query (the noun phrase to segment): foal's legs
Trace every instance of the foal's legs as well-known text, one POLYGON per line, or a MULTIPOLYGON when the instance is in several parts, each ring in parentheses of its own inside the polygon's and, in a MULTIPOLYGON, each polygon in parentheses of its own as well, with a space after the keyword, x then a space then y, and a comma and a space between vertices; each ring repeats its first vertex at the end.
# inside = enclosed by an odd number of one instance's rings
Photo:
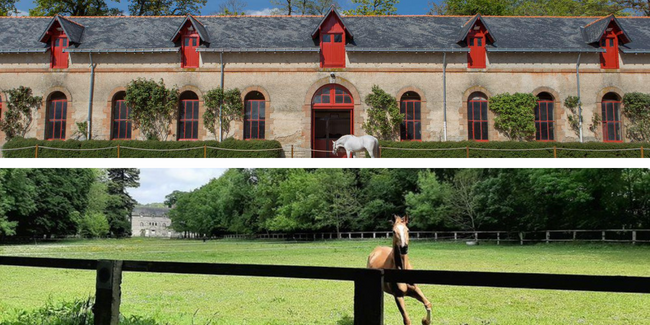
POLYGON ((395 296, 395 300, 398 308, 403 317, 403 319, 404 325, 411 325, 411 323, 405 308, 405 303, 404 298, 402 295, 401 297, 395 296))
POLYGON ((427 317, 422 319, 422 324, 425 325, 430 325, 431 323, 431 313, 432 305, 424 295, 420 289, 420 288, 415 285, 409 285, 409 290, 407 291, 407 295, 414 298, 423 303, 426 309, 427 313, 427 317))

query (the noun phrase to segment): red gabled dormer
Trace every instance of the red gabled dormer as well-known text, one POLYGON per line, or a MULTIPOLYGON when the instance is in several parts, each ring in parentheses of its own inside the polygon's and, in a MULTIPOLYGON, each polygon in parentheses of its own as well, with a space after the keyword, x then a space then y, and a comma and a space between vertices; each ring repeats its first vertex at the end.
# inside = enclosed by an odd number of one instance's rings
POLYGON ((486 47, 487 43, 494 43, 495 41, 494 37, 487 25, 479 14, 477 14, 465 24, 461 30, 461 34, 458 42, 466 42, 469 52, 467 57, 468 63, 468 68, 477 69, 482 69, 486 68, 486 47))
POLYGON ((208 43, 210 42, 208 34, 203 24, 190 15, 188 15, 178 29, 172 38, 173 42, 180 42, 181 48, 181 68, 198 68, 200 64, 199 54, 197 50, 202 43, 208 43))
POLYGON ((601 69, 619 69, 619 50, 620 46, 631 42, 630 38, 614 16, 610 14, 610 16, 597 20, 582 28, 582 32, 586 42, 592 44, 596 44, 604 51, 600 53, 601 69))
POLYGON ((82 25, 57 15, 50 22, 40 38, 40 42, 47 43, 50 51, 50 67, 54 69, 68 69, 69 55, 66 50, 71 44, 80 44, 84 29, 82 25))
POLYGON ((312 39, 318 37, 320 45, 320 64, 321 68, 346 68, 346 45, 353 37, 351 33, 345 26, 341 17, 338 13, 335 8, 331 8, 312 35, 312 39))

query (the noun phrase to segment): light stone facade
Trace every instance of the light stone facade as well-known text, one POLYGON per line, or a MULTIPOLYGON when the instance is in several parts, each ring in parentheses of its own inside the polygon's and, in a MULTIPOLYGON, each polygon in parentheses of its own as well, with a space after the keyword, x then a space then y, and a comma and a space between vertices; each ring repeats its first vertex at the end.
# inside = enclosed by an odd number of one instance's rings
POLYGON ((170 209, 162 208, 154 208, 138 207, 133 210, 131 217, 131 223, 132 237, 145 237, 168 238, 172 238, 178 235, 171 227, 171 220, 168 215, 170 209))
MULTIPOLYGON (((407 91, 416 91, 422 99, 422 141, 442 141, 444 121, 443 88, 443 54, 421 53, 368 53, 348 52, 346 69, 319 69, 319 53, 224 53, 224 88, 239 88, 244 96, 251 91, 260 91, 266 99, 266 139, 280 141, 288 157, 291 146, 311 149, 312 121, 311 102, 315 92, 326 84, 338 84, 349 90, 354 100, 353 134, 364 135, 362 125, 366 118, 367 107, 363 99, 370 93, 373 85, 377 85, 398 99, 407 91)), ((446 54, 447 106, 447 133, 449 141, 467 140, 468 135, 466 117, 468 96, 475 91, 481 91, 489 97, 497 94, 523 92, 536 94, 544 91, 553 95, 555 101, 556 141, 577 141, 578 137, 569 125, 564 100, 577 94, 576 66, 580 55, 580 89, 583 109, 585 141, 602 141, 601 132, 592 133, 588 128, 594 114, 600 114, 602 97, 611 91, 621 97, 628 92, 650 92, 650 54, 620 54, 620 70, 601 70, 598 53, 488 53, 487 69, 467 69, 467 53, 450 53, 446 54)), ((166 85, 178 87, 181 91, 192 91, 198 94, 200 115, 205 111, 201 97, 208 91, 221 85, 221 65, 219 53, 202 52, 200 69, 180 69, 180 53, 94 53, 91 60, 96 63, 92 107, 92 139, 110 139, 110 132, 112 99, 115 94, 124 90, 128 83, 136 78, 163 79, 166 85)), ((31 87, 35 95, 44 96, 43 106, 37 113, 27 137, 44 139, 46 102, 50 94, 58 90, 67 96, 68 103, 66 137, 70 139, 76 128, 75 123, 87 120, 90 94, 90 53, 70 53, 69 69, 49 69, 49 53, 33 54, 0 54, 0 89, 5 90, 21 86, 31 87)), ((490 114, 489 141, 505 141, 506 137, 493 129, 493 118, 490 114)), ((211 140, 217 138, 205 129, 201 120, 199 126, 199 140, 211 140)), ((241 139, 243 123, 235 121, 229 136, 241 139)), ((176 140, 176 126, 174 122, 170 139, 176 140)), ((310 155, 307 151, 296 150, 295 154, 310 155)), ((142 138, 137 130, 133 134, 135 139, 142 138)), ((4 143, 4 134, 0 133, 0 145, 4 143)), ((625 137, 624 125, 621 134, 625 137)))

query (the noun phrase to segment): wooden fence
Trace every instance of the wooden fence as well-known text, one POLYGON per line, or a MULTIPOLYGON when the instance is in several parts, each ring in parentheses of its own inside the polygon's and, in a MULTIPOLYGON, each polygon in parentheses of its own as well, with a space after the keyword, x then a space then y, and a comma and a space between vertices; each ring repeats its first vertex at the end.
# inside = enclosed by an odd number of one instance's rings
MULTIPOLYGON (((485 231, 410 231, 410 240, 458 241, 474 241, 495 242, 499 244, 503 242, 517 242, 523 245, 524 243, 541 242, 549 243, 554 242, 596 242, 639 243, 650 243, 650 229, 607 229, 603 230, 552 230, 529 232, 485 231)), ((339 234, 332 232, 324 233, 296 233, 292 234, 280 233, 276 234, 238 235, 228 235, 223 238, 236 239, 278 239, 307 241, 339 239, 339 234)), ((358 240, 363 239, 392 238, 392 231, 366 231, 364 232, 340 232, 340 239, 358 240)))
POLYGON ((96 270, 96 296, 93 311, 95 315, 94 325, 111 325, 118 324, 121 293, 122 272, 140 272, 267 277, 349 281, 354 281, 354 325, 383 325, 384 295, 382 290, 384 282, 396 282, 443 285, 494 287, 509 288, 568 290, 650 294, 650 277, 604 276, 569 275, 518 273, 467 272, 449 271, 411 270, 386 270, 351 268, 267 265, 252 265, 132 261, 71 259, 41 258, 0 256, 0 265, 91 270, 96 270))

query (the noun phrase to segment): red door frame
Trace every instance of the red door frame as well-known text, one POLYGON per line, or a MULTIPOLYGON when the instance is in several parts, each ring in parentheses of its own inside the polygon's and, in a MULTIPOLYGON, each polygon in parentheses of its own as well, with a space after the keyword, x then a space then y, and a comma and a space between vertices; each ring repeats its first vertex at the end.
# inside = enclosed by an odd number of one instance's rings
MULTIPOLYGON (((546 122, 548 126, 549 125, 553 125, 553 133, 552 135, 553 139, 548 139, 544 140, 540 139, 536 139, 536 141, 541 142, 555 142, 555 138, 554 134, 555 130, 554 116, 555 102, 552 100, 539 100, 538 98, 536 111, 541 112, 542 106, 541 108, 540 104, 545 104, 544 108, 547 112, 547 119, 545 120, 537 119, 536 117, 535 123, 536 129, 539 130, 542 122, 546 122), (550 112, 548 107, 549 103, 553 105, 552 110, 551 108, 550 112), (549 113, 553 114, 552 119, 548 119, 549 113)), ((547 129, 547 133, 549 138, 551 137, 550 129, 547 129)), ((538 112, 537 117, 542 116, 538 112)), ((540 136, 541 138, 541 131, 540 136)))
POLYGON ((62 33, 55 33, 51 36, 50 41, 50 49, 51 53, 50 68, 55 69, 64 69, 68 68, 68 53, 63 51, 65 49, 69 46, 69 41, 66 35, 62 33))
POLYGON ((46 129, 45 140, 65 140, 67 124, 67 99, 58 99, 54 100, 50 100, 48 111, 46 113, 46 129), (61 103, 61 108, 62 110, 60 119, 56 119, 56 103, 61 103), (61 124, 60 131, 58 137, 54 134, 54 125, 57 123, 61 124), (50 118, 50 114, 52 114, 52 118, 50 118), (46 132, 49 130, 51 132, 46 132), (51 135, 47 133, 51 133, 51 135))
POLYGON ((247 123, 250 123, 249 138, 243 137, 245 141, 246 140, 262 140, 266 137, 259 137, 260 131, 259 122, 266 122, 265 119, 266 113, 266 109, 265 105, 266 101, 265 99, 256 99, 254 100, 246 100, 244 108, 245 112, 244 115, 244 128, 248 128, 247 123), (259 104, 257 106, 258 114, 258 119, 252 119, 252 104, 251 107, 251 118, 246 119, 246 111, 251 103, 255 102, 259 104), (252 137, 252 122, 258 122, 258 136, 255 138, 252 137), (264 118, 260 118, 259 109, 260 105, 264 105, 264 118))
MULTIPOLYGON (((315 111, 320 110, 329 110, 350 111, 350 134, 354 134, 354 99, 348 89, 342 86, 335 84, 328 84, 318 89, 312 98, 311 121, 311 148, 315 149, 315 143, 316 141, 315 136, 316 116, 315 111), (330 103, 314 103, 314 98, 321 95, 322 90, 327 87, 330 87, 329 93, 330 103), (341 89, 345 93, 344 96, 349 96, 350 100, 350 103, 336 103, 336 89, 341 89)), ((315 152, 312 152, 312 158, 315 158, 315 152)))
POLYGON ((199 107, 199 99, 185 99, 181 101, 181 108, 182 110, 178 120, 179 126, 178 128, 180 132, 180 125, 183 124, 183 134, 182 138, 179 131, 178 134, 178 141, 198 141, 198 126, 197 129, 197 134, 192 134, 193 128, 190 131, 190 135, 191 136, 187 137, 187 128, 184 122, 190 122, 199 124, 199 114, 200 116, 199 107), (185 113, 187 109, 186 104, 191 102, 195 104, 197 109, 197 116, 194 116, 192 109, 192 114, 190 118, 185 118, 185 113))
MULTIPOLYGON (((472 111, 471 116, 468 111, 467 122, 472 121, 472 134, 475 139, 468 139, 469 141, 484 142, 489 142, 489 99, 469 99, 468 102, 468 110, 471 105, 472 111), (480 115, 481 119, 479 120, 473 120, 474 112, 474 108, 475 106, 471 103, 487 103, 486 107, 488 118, 484 121, 482 118, 482 111, 480 115), (474 122, 479 121, 481 124, 480 134, 482 137, 482 126, 484 122, 488 125, 486 127, 488 131, 488 139, 476 139, 476 131, 474 128, 474 122)), ((479 110, 481 105, 478 104, 479 110)))
MULTIPOLYGON (((400 112, 402 108, 402 104, 407 104, 407 107, 405 107, 405 112, 402 114, 405 114, 404 124, 403 126, 404 128, 408 128, 408 122, 414 122, 413 127, 414 128, 413 132, 414 136, 416 134, 415 129, 415 122, 420 122, 420 135, 421 133, 422 124, 421 120, 422 118, 421 113, 422 115, 421 108, 421 100, 401 100, 400 103, 400 112), (408 110, 408 103, 413 103, 413 111, 414 109, 413 118, 409 120, 406 119, 406 118, 408 110), (415 119, 415 103, 420 103, 420 119, 415 119)), ((418 139, 412 138, 414 139, 405 139, 400 137, 400 141, 411 141, 422 142, 422 138, 418 139)), ((407 129, 405 133, 408 137, 408 130, 407 129)))
POLYGON ((486 37, 485 33, 482 28, 478 30, 472 30, 468 35, 468 46, 470 50, 468 54, 468 68, 478 69, 482 69, 486 68, 486 37))
POLYGON ((618 143, 623 142, 622 137, 622 125, 620 117, 621 112, 621 101, 616 100, 603 100, 601 104, 602 116, 603 142, 618 143), (616 140, 608 140, 609 136, 608 129, 608 124, 613 124, 618 125, 618 134, 615 135, 616 140), (614 115, 611 120, 607 113, 607 106, 605 106, 609 104, 613 105, 613 111, 614 115), (617 107, 613 104, 618 104, 618 110, 614 109, 617 107))
MULTIPOLYGON (((123 140, 130 140, 132 137, 120 137, 121 131, 121 122, 126 122, 127 127, 131 126, 131 133, 132 131, 132 122, 130 119, 130 110, 128 106, 126 106, 124 98, 119 100, 115 100, 115 103, 113 107, 114 111, 113 112, 113 119, 112 123, 117 123, 117 134, 112 134, 112 139, 123 140), (125 105, 126 112, 126 116, 121 115, 122 111, 120 105, 125 105), (114 113, 117 112, 117 114, 114 113)), ((111 127, 111 132, 113 131, 113 127, 111 127)), ((125 133, 128 134, 129 130, 125 133)))

